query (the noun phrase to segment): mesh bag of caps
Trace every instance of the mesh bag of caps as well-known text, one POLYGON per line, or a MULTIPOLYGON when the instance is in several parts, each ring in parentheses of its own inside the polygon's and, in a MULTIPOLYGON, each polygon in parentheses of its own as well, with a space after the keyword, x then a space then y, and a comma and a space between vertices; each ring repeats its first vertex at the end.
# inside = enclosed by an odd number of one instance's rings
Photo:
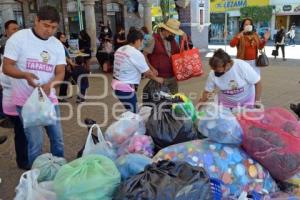
POLYGON ((259 193, 274 192, 278 190, 275 182, 269 174, 260 164, 253 160, 239 148, 235 146, 216 143, 212 142, 207 139, 203 140, 196 140, 170 146, 161 150, 154 156, 153 161, 156 162, 160 160, 185 161, 194 166, 204 167, 210 177, 218 179, 222 181, 224 185, 222 186, 223 197, 231 197, 238 198, 242 192, 248 192, 255 191, 259 193))
POLYGON ((270 108, 260 112, 249 112, 239 117, 239 121, 244 131, 243 140, 243 147, 248 154, 264 166, 269 171, 273 178, 281 181, 285 181, 300 172, 300 125, 297 120, 296 117, 283 108, 270 108))

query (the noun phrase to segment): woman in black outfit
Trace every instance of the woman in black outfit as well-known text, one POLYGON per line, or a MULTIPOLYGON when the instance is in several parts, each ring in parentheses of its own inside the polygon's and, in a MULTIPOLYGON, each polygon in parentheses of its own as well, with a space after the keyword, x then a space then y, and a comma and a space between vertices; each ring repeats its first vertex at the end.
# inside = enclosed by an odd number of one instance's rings
MULTIPOLYGON (((71 76, 72 68, 77 65, 71 60, 69 53, 67 46, 68 46, 67 41, 66 35, 65 34, 61 32, 57 32, 56 38, 57 37, 63 45, 65 50, 66 61, 67 63, 65 71, 64 82, 69 81, 69 80, 71 76)), ((63 83, 63 84, 60 85, 59 96, 59 102, 65 102, 67 101, 64 97, 68 96, 67 95, 68 84, 63 83)))
MULTIPOLYGON (((279 47, 281 48, 283 60, 285 61, 286 60, 285 57, 285 34, 284 27, 281 27, 281 28, 277 33, 275 37, 275 43, 277 55, 278 55, 278 51, 279 47)), ((275 58, 276 60, 276 56, 275 54, 275 58)))
POLYGON ((79 48, 82 53, 89 54, 89 56, 88 57, 84 57, 85 59, 85 63, 88 67, 89 65, 89 61, 91 57, 91 39, 87 32, 85 31, 87 30, 81 30, 79 36, 79 48))

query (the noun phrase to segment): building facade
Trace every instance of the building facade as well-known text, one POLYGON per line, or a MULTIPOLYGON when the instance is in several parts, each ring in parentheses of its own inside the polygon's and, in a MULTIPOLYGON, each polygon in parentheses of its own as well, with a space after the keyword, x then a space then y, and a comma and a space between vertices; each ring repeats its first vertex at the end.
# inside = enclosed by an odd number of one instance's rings
MULTIPOLYGON (((240 9, 244 7, 251 6, 265 6, 269 5, 269 0, 215 0, 211 2, 210 9, 211 17, 210 15, 211 20, 210 33, 210 40, 214 42, 223 42, 224 40, 225 17, 227 14, 227 39, 231 39, 239 30, 240 22, 240 15, 241 17, 240 9)), ((270 22, 266 23, 260 23, 256 24, 257 29, 270 26, 270 22)))
POLYGON ((283 26, 287 31, 293 24, 296 28, 296 34, 295 38, 296 40, 300 40, 300 1, 298 0, 284 0, 286 1, 278 0, 270 0, 270 4, 273 5, 274 9, 273 15, 271 23, 272 25, 272 29, 277 29, 283 26))
MULTIPOLYGON (((139 0, 139 14, 131 12, 126 0, 17 0, 1 0, 0 3, 0 30, 2 34, 4 30, 4 22, 10 19, 16 19, 22 28, 32 27, 34 23, 34 19, 38 10, 41 6, 48 5, 54 6, 59 11, 61 19, 59 30, 66 33, 68 35, 76 37, 81 29, 85 28, 92 39, 92 47, 94 54, 96 51, 96 46, 97 36, 99 36, 99 23, 102 22, 110 27, 113 33, 116 33, 118 27, 124 27, 127 32, 131 26, 138 27, 146 26, 151 31, 156 19, 155 10, 159 10, 159 1, 155 0, 139 0)), ((179 14, 176 15, 173 13, 172 17, 179 18, 182 23, 182 29, 186 31, 191 38, 195 46, 199 48, 207 48, 207 42, 209 19, 209 0, 192 0, 187 8, 181 9, 179 14)))

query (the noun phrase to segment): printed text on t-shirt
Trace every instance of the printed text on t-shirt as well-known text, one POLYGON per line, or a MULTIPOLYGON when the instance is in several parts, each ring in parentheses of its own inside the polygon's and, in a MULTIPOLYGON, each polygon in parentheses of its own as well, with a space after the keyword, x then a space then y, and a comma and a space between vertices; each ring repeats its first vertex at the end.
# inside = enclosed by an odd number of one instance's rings
POLYGON ((123 52, 119 51, 118 50, 115 54, 115 62, 114 60, 115 64, 116 65, 120 65, 123 61, 124 63, 124 59, 129 57, 129 55, 123 52))
POLYGON ((26 64, 26 69, 31 70, 40 71, 49 72, 47 73, 52 73, 54 68, 54 65, 48 64, 40 61, 36 59, 27 59, 26 64))
POLYGON ((228 95, 234 95, 239 94, 243 92, 244 92, 244 88, 242 87, 243 88, 239 88, 231 90, 222 90, 222 93, 228 95))

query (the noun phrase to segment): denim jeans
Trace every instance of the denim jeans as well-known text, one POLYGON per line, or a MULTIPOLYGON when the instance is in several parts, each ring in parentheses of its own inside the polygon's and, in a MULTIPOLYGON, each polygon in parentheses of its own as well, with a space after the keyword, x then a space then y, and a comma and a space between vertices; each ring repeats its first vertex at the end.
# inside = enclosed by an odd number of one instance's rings
POLYGON ((6 117, 6 116, 3 111, 3 107, 2 103, 3 97, 3 91, 1 87, 0 92, 0 119, 2 119, 6 117))
MULTIPOLYGON (((55 106, 55 107, 57 119, 56 124, 43 127, 40 126, 34 127, 25 128, 24 131, 27 139, 28 145, 28 163, 30 167, 36 158, 37 157, 42 154, 44 137, 43 130, 44 127, 45 129, 50 141, 50 143, 51 153, 55 156, 59 157, 63 157, 64 155, 64 147, 63 136, 60 119, 60 110, 58 105, 55 106)), ((20 117, 21 115, 22 106, 17 106, 17 111, 19 114, 20 117)), ((22 117, 19 118, 23 121, 22 117)))
POLYGON ((25 134, 24 131, 23 125, 19 116, 12 116, 8 115, 9 118, 14 125, 14 134, 15 132, 14 140, 15 144, 16 160, 18 167, 22 169, 30 169, 28 166, 28 154, 27 139, 25 134))
POLYGON ((137 97, 135 92, 125 92, 118 90, 114 90, 115 94, 122 103, 126 110, 127 109, 129 111, 134 112, 132 113, 137 113, 137 97))

